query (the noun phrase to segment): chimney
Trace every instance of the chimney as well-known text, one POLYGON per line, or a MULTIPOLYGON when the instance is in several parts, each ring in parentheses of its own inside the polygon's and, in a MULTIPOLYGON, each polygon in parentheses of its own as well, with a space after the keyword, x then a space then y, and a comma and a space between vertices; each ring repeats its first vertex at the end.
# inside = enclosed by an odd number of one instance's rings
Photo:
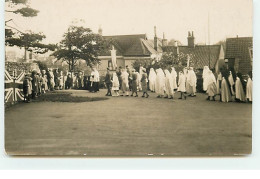
POLYGON ((156 26, 154 26, 154 48, 157 52, 158 46, 158 41, 156 33, 156 26))
POLYGON ((103 30, 102 30, 101 26, 99 26, 98 33, 101 37, 102 35, 103 30))
POLYGON ((194 48, 195 46, 195 42, 194 44, 195 38, 192 30, 192 33, 188 32, 188 38, 187 36, 188 43, 188 47, 190 47, 194 48))
POLYGON ((168 45, 167 39, 165 39, 165 34, 163 33, 162 45, 163 47, 168 45))

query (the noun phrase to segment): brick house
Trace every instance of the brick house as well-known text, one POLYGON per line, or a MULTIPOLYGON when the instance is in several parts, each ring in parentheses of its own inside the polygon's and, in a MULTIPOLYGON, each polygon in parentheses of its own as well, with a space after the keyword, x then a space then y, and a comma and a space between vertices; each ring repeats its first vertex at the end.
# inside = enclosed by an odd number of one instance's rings
POLYGON ((250 71, 252 71, 253 51, 253 38, 251 37, 237 37, 233 38, 227 38, 226 41, 226 52, 225 59, 227 59, 229 69, 231 67, 233 67, 236 72, 239 72, 243 74, 246 74, 250 71))

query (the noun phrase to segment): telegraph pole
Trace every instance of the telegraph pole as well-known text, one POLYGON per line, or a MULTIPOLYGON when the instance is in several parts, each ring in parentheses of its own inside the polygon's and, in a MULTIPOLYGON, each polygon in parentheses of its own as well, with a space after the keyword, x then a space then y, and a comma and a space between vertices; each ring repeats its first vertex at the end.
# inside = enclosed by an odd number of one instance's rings
POLYGON ((211 57, 210 44, 210 16, 208 11, 208 44, 209 58, 209 70, 210 68, 210 61, 211 57))

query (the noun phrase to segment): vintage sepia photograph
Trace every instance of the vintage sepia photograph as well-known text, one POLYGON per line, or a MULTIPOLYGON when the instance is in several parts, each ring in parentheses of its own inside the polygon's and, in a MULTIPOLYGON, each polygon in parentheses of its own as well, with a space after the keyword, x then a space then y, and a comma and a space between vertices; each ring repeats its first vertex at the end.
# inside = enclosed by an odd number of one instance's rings
POLYGON ((142 157, 211 156, 235 156, 252 154, 252 120, 253 58, 253 0, 76 0, 5 0, 4 109, 5 117, 4 121, 5 151, 7 155, 47 156, 142 157))

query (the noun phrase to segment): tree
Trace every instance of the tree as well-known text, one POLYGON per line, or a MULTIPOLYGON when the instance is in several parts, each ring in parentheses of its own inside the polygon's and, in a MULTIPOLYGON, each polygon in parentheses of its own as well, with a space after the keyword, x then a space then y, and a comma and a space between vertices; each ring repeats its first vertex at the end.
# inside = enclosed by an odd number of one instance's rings
POLYGON ((53 53, 52 55, 56 57, 58 60, 62 60, 68 62, 70 72, 75 70, 75 66, 78 60, 84 60, 88 66, 92 66, 99 63, 99 61, 98 57, 100 53, 108 49, 108 44, 100 35, 96 34, 94 34, 90 28, 85 28, 81 26, 77 26, 71 25, 68 29, 68 31, 63 35, 63 39, 60 43, 58 47, 58 50, 53 53))
MULTIPOLYGON (((40 43, 44 38, 46 38, 44 34, 42 33, 33 33, 32 31, 24 32, 10 25, 9 26, 9 22, 13 21, 13 19, 9 19, 5 21, 5 45, 8 46, 13 46, 24 47, 25 51, 24 59, 25 57, 25 60, 27 55, 26 52, 29 51, 36 53, 45 53, 49 50, 54 50, 56 46, 52 44, 48 44, 48 45, 40 43)), ((5 12, 10 13, 12 13, 20 15, 24 17, 32 17, 37 16, 37 15, 39 11, 32 8, 28 5, 28 0, 4 0, 7 4, 8 9, 5 10, 5 12)))
POLYGON ((181 46, 183 44, 178 40, 174 39, 170 39, 168 43, 169 46, 175 46, 175 42, 177 42, 178 46, 181 46))

